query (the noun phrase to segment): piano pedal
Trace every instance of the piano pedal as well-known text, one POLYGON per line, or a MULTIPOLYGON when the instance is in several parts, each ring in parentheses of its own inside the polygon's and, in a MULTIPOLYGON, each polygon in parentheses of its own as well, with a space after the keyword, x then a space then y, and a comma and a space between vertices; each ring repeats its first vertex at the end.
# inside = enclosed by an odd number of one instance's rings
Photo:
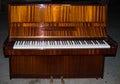
POLYGON ((31 84, 41 84, 41 81, 38 79, 34 79, 36 80, 32 80, 28 83, 31 84))
POLYGON ((62 75, 61 78, 61 84, 65 84, 63 77, 62 75))
POLYGON ((51 76, 50 79, 50 84, 53 84, 53 76, 51 76))

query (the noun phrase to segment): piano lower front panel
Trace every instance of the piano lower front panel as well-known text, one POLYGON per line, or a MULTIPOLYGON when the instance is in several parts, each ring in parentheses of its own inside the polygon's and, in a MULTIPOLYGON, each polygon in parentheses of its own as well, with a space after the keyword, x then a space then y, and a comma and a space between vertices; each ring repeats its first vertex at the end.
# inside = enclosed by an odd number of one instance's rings
POLYGON ((65 78, 101 78, 103 77, 104 61, 104 56, 100 55, 95 56, 97 55, 87 56, 86 55, 80 56, 24 56, 19 55, 15 56, 10 56, 10 77, 13 78, 50 78, 50 76, 53 76, 53 78, 60 78, 62 75, 65 78))

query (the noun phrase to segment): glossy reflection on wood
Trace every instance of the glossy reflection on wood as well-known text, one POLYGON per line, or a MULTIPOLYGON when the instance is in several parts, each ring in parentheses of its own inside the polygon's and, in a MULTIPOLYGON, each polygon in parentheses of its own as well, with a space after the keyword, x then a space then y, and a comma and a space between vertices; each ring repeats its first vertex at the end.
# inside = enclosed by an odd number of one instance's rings
POLYGON ((27 36, 64 36, 95 36, 93 37, 102 36, 106 36, 106 28, 105 30, 106 24, 106 14, 107 6, 105 5, 82 5, 60 4, 54 4, 50 5, 46 4, 42 7, 38 4, 29 4, 25 5, 9 5, 10 14, 9 21, 10 30, 9 33, 10 37, 24 36, 28 37, 27 36))
POLYGON ((24 5, 9 5, 10 14, 11 22, 105 22, 106 20, 106 9, 107 5, 79 5, 63 4, 43 4, 43 6, 40 5, 42 4, 28 4, 24 5))
POLYGON ((79 77, 99 77, 104 74, 102 72, 103 69, 104 57, 99 55, 97 56, 83 56, 85 55, 81 56, 23 56, 19 55, 21 56, 12 56, 10 57, 11 74, 12 72, 11 76, 12 78, 17 77, 23 77, 21 78, 26 77, 24 78, 28 77, 32 78, 33 77, 45 77, 50 78, 50 76, 52 76, 56 78, 56 77, 59 78, 62 76, 65 77, 70 77, 68 78, 76 77, 74 78, 79 77))

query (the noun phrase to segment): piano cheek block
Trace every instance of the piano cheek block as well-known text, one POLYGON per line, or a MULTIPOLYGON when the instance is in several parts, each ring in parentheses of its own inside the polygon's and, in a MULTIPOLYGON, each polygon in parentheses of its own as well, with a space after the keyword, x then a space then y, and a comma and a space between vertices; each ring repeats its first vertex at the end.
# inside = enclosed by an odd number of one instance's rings
MULTIPOLYGON (((51 78, 49 77, 56 78, 62 78, 62 82, 64 82, 62 77, 67 78, 103 78, 104 74, 104 57, 107 55, 115 55, 118 47, 117 43, 108 36, 107 37, 106 26, 106 17, 107 17, 106 13, 108 6, 107 8, 107 3, 103 3, 103 2, 95 4, 96 3, 89 3, 86 1, 84 1, 85 3, 80 2, 80 4, 70 3, 59 3, 59 4, 54 2, 48 3, 44 3, 43 5, 39 5, 43 2, 37 3, 31 3, 34 4, 28 3, 21 3, 23 2, 15 3, 9 3, 8 7, 9 7, 8 11, 9 10, 8 14, 9 21, 8 25, 9 25, 8 37, 4 43, 4 55, 8 57, 9 57, 10 61, 9 60, 10 66, 10 78, 51 78), (100 10, 95 10, 98 9, 100 10)), ((52 79, 51 82, 52 84, 52 79)))

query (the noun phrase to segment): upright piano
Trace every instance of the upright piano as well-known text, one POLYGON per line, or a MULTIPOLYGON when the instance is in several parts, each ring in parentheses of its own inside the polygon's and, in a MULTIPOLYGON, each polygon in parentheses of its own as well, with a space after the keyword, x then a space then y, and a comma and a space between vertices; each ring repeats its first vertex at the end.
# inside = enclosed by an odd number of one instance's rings
POLYGON ((78 0, 74 1, 70 0, 58 1, 57 2, 53 0, 54 1, 28 2, 12 2, 8 4, 8 23, 9 27, 8 36, 3 46, 4 52, 5 57, 8 57, 9 59, 10 78, 48 78, 52 76, 55 78, 60 78, 61 76, 65 78, 103 78, 104 74, 104 66, 105 56, 115 56, 116 54, 118 44, 109 36, 106 30, 107 30, 107 18, 108 0, 78 0))

